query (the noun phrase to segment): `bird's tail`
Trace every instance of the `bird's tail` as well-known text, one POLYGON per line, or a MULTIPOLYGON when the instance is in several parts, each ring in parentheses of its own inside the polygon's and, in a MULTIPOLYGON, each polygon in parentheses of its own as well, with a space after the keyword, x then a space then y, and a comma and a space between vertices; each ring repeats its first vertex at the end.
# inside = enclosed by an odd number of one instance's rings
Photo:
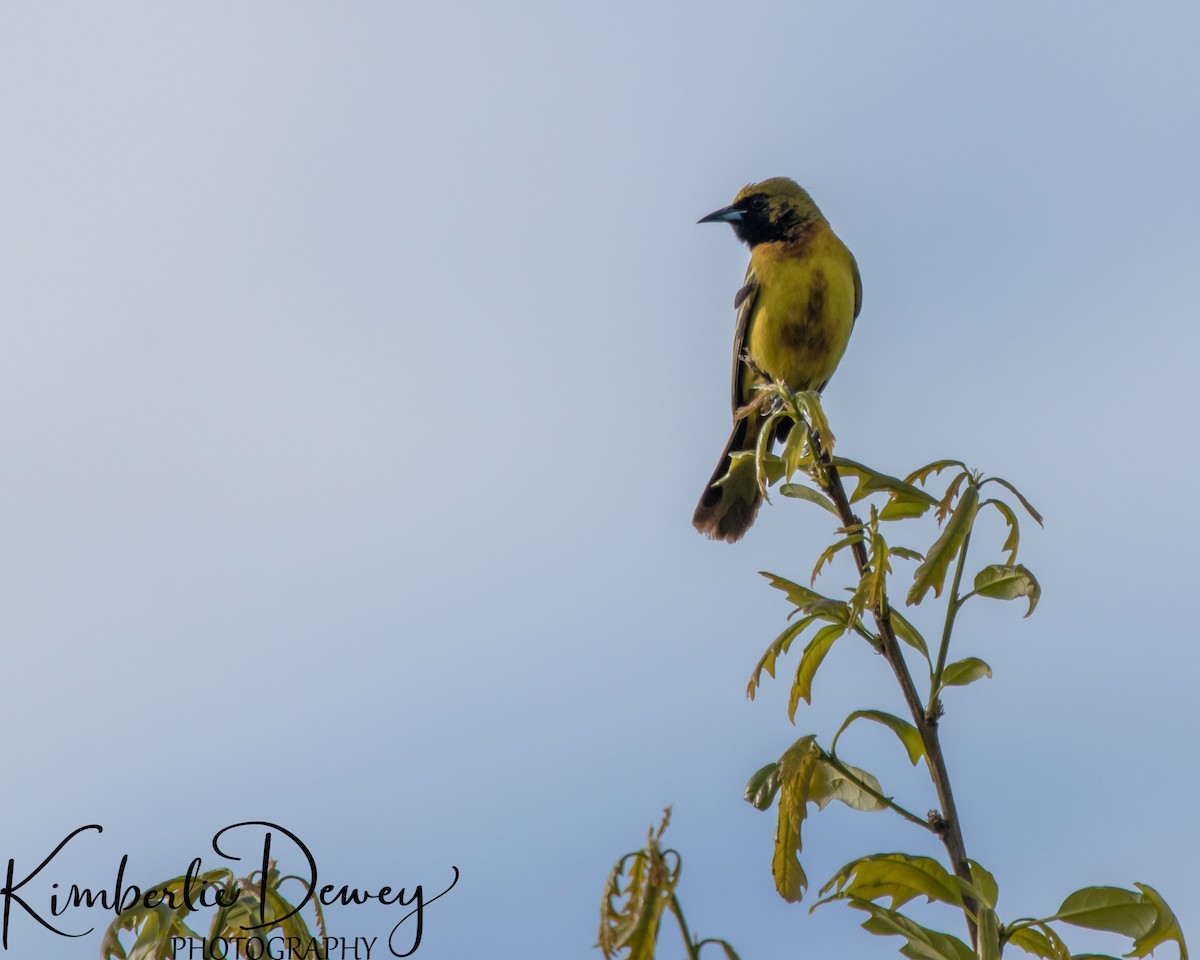
POLYGON ((762 501, 753 457, 731 460, 731 455, 743 452, 753 453, 756 449, 764 421, 757 411, 752 411, 735 422, 731 435, 712 476, 707 484, 694 513, 693 524, 696 529, 711 539, 723 540, 730 543, 738 541, 753 524, 762 501))

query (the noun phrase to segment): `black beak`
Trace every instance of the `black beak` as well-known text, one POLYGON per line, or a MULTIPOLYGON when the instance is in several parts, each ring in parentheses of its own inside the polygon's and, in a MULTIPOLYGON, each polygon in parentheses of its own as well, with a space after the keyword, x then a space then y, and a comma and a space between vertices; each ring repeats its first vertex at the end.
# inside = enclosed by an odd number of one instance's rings
POLYGON ((715 211, 700 219, 698 223, 720 222, 733 223, 740 222, 744 217, 744 212, 736 207, 731 205, 715 211))

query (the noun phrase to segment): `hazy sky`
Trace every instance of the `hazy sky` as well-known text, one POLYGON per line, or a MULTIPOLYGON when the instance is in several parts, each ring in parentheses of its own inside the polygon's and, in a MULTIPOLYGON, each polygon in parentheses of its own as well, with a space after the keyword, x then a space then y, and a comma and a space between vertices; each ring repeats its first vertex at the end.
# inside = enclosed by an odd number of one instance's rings
MULTIPOLYGON (((820 510, 781 502, 736 546, 706 542, 690 528, 691 511, 726 436, 733 297, 747 257, 726 227, 693 225, 749 181, 790 174, 808 187, 861 264, 866 299, 849 351, 825 398, 843 453, 897 473, 951 455, 1017 482, 1047 517, 1045 532, 1027 522, 1021 557, 1040 577, 1045 600, 1028 622, 1010 604, 967 607, 956 654, 986 657, 996 678, 948 696, 943 732, 970 853, 1000 879, 1002 917, 1048 914, 1079 885, 1151 883, 1169 899, 1192 938, 1199 936, 1197 790, 1196 471, 1200 15, 1193 4, 782 4, 130 3, 0 7, 0 263, 4 340, 0 356, 0 623, 6 653, 0 859, 29 870, 75 827, 100 822, 105 833, 79 838, 45 881, 110 886, 122 853, 139 884, 181 873, 223 825, 269 819, 301 835, 332 884, 445 887, 455 864, 463 879, 427 913, 419 958, 589 957, 606 871, 674 803, 669 842, 683 853, 682 904, 698 932, 730 939, 745 958, 892 957, 900 943, 864 934, 854 911, 787 906, 774 895, 769 870, 774 821, 741 801, 745 778, 808 731, 828 736, 854 707, 901 708, 882 662, 843 643, 819 676, 815 705, 787 724, 785 680, 746 703, 745 678, 789 610, 756 571, 804 578, 832 527, 820 510)), ((804 863, 817 886, 847 859, 873 850, 933 849, 898 819, 837 809, 809 821, 804 863)), ((933 800, 887 739, 863 731, 845 749, 917 810, 933 800)), ((15 915, 9 955, 55 959, 95 956, 100 935, 63 941, 15 915)), ((393 911, 331 911, 333 933, 387 935, 393 911)), ((1119 953, 1128 945, 1080 935, 1072 943, 1119 953)))

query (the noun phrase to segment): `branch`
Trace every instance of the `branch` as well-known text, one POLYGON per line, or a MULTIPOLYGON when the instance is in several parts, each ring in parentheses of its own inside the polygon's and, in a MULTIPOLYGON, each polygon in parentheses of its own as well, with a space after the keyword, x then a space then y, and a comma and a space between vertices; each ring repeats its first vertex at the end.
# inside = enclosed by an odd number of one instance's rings
MULTIPOLYGON (((880 651, 892 669, 925 748, 929 771, 938 797, 941 822, 939 832, 955 874, 966 882, 971 883, 971 873, 948 773, 938 737, 937 716, 926 711, 913 681, 891 623, 889 607, 886 598, 871 610, 881 643, 880 651)), ((809 433, 810 448, 821 468, 815 472, 818 480, 833 502, 844 527, 861 525, 862 521, 854 513, 835 465, 814 434, 809 433)), ((968 898, 963 898, 968 928, 973 947, 977 942, 977 927, 973 918, 978 906, 968 898)), ((868 569, 868 555, 864 543, 858 542, 851 546, 860 578, 868 569)))

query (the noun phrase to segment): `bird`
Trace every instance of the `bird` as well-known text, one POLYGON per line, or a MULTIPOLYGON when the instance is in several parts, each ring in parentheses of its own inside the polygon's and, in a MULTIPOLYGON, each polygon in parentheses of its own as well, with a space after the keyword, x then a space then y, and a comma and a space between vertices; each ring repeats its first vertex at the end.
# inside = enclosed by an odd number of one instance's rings
MULTIPOLYGON (((694 512, 693 526, 708 538, 734 543, 753 525, 763 498, 753 457, 733 460, 735 454, 755 451, 768 414, 752 404, 759 384, 780 380, 794 391, 823 390, 842 359, 862 304, 862 285, 855 257, 835 233, 807 191, 789 177, 775 177, 745 186, 731 204, 701 218, 698 223, 729 223, 738 239, 750 248, 750 260, 744 283, 733 300, 736 313, 732 379, 733 425, 729 440, 694 512)), ((790 425, 786 420, 773 429, 768 445, 785 436, 790 425)))

